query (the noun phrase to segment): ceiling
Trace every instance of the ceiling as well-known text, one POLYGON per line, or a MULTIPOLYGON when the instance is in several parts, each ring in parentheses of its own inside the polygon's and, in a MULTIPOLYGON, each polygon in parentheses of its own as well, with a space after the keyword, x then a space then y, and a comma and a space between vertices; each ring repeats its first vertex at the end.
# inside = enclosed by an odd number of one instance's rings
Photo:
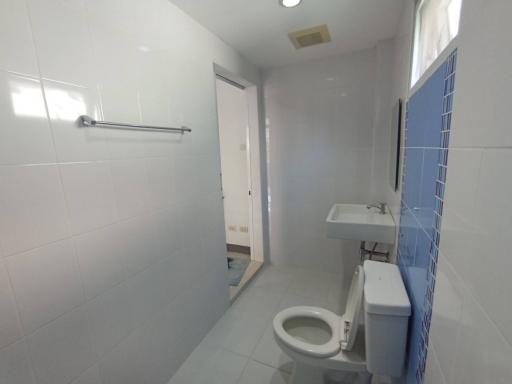
POLYGON ((245 58, 262 68, 274 67, 373 47, 379 40, 394 37, 405 0, 304 0, 299 7, 289 9, 281 7, 276 0, 170 0, 175 4, 242 54, 245 58), (288 39, 288 32, 311 27, 327 23, 332 37, 332 42, 296 50, 288 39))

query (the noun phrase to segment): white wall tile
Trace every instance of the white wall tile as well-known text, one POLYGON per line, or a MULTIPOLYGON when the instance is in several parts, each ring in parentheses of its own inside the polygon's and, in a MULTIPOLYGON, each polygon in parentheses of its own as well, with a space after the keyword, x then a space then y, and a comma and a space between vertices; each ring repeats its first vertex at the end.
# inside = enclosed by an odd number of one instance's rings
POLYGON ((460 275, 464 278, 469 256, 475 252, 473 242, 478 229, 476 221, 475 203, 480 173, 483 150, 479 149, 462 149, 454 148, 449 151, 449 169, 450 175, 447 179, 447 184, 444 202, 443 220, 440 249, 442 254, 446 257, 460 275), (459 176, 451 178, 454 174, 459 176))
POLYGON ((133 334, 125 339, 102 359, 99 364, 101 383, 104 384, 140 384, 140 373, 138 369, 139 365, 138 359, 139 355, 138 340, 137 336, 133 334))
POLYGON ((17 340, 22 336, 22 333, 18 318, 15 302, 8 275, 2 261, 0 259, 0 348, 12 343, 17 340))
POLYGON ((166 333, 170 336, 171 340, 176 341, 181 339, 187 336, 187 331, 188 325, 187 320, 188 314, 185 312, 187 311, 179 310, 185 307, 186 303, 186 296, 183 290, 181 290, 168 307, 165 311, 165 315, 167 320, 167 324, 166 333))
POLYGON ((436 279, 436 288, 435 292, 430 336, 431 344, 436 351, 436 355, 439 365, 446 376, 449 377, 453 365, 457 342, 458 341, 464 294, 464 287, 462 281, 455 273, 450 265, 444 260, 442 254, 438 264, 436 279))
MULTIPOLYGON (((146 156, 147 152, 148 136, 151 132, 146 131, 124 130, 121 129, 117 130, 113 129, 108 131, 107 137, 110 149, 112 159, 120 159, 141 158, 146 156)), ((114 119, 106 117, 105 120, 126 123, 135 124, 140 120, 131 118, 122 118, 114 119)), ((122 109, 127 108, 123 106, 122 109)), ((109 115, 105 114, 103 115, 107 116, 109 115)))
POLYGON ((173 174, 174 168, 172 160, 168 158, 148 158, 146 161, 147 174, 148 178, 149 200, 148 199, 149 205, 152 209, 168 207, 175 201, 176 197, 174 177, 173 174))
POLYGON ((155 258, 171 258, 175 251, 181 247, 181 243, 179 235, 179 226, 180 224, 175 215, 175 209, 171 208, 156 212, 152 215, 147 217, 148 225, 150 229, 149 233, 152 241, 155 254, 155 258))
POLYGON ((444 201, 449 205, 448 209, 452 211, 464 221, 469 222, 474 219, 473 212, 474 208, 479 176, 480 176, 483 151, 482 149, 466 149, 454 148, 449 150, 449 172, 454 173, 460 176, 455 179, 451 178, 447 178, 447 183, 448 187, 446 190, 444 201))
POLYGON ((164 313, 159 313, 154 318, 138 330, 139 358, 140 364, 139 368, 141 375, 141 382, 154 383, 167 383, 174 372, 176 368, 171 363, 171 355, 168 345, 174 341, 166 331, 168 329, 167 318, 164 313))
POLYGON ((16 307, 34 310, 14 320, 3 288, 0 299, 0 381, 31 384, 25 359, 12 352, 25 321, 33 332, 25 336, 37 384, 132 384, 166 382, 228 306, 223 234, 221 204, 209 204, 207 199, 218 195, 217 165, 218 153, 212 61, 258 84, 259 71, 166 0, 152 0, 143 4, 133 1, 35 0, 17 1, 5 0, 0 7, 0 41, 8 39, 0 50, 0 70, 26 75, 0 74, 6 85, 0 86, 0 119, 5 127, 0 134, 0 249, 3 264, 15 262, 16 307), (105 120, 132 123, 143 121, 174 126, 187 125, 194 129, 195 135, 176 135, 157 132, 77 128, 76 119, 83 112, 105 120), (19 89, 29 93, 25 111, 12 109, 12 97, 19 89), (62 251, 47 251, 63 241, 76 251, 73 269, 62 251), (13 91, 9 81, 15 79, 19 86, 13 91), (12 321, 20 322, 17 335, 12 321), (209 217, 199 220, 202 212, 209 217))
POLYGON ((66 240, 32 250, 26 253, 13 256, 6 259, 20 313, 21 319, 26 334, 31 332, 84 302, 83 290, 79 273, 77 260, 71 240, 66 240))
POLYGON ((122 252, 122 248, 119 243, 121 240, 118 235, 118 229, 116 225, 113 225, 75 237, 75 244, 86 296, 88 299, 92 299, 99 294, 123 281, 125 276, 124 254, 122 252))
POLYGON ((118 344, 122 339, 126 337, 133 327, 132 316, 132 304, 133 298, 127 284, 122 284, 100 295, 86 304, 87 317, 92 337, 92 341, 95 347, 98 356, 102 356, 118 344))
MULTIPOLYGON (((393 106, 399 98, 404 102, 407 100, 410 86, 410 75, 409 75, 411 63, 411 46, 413 39, 413 29, 414 16, 416 9, 415 3, 406 1, 403 6, 396 34, 393 40, 393 53, 392 72, 390 76, 392 80, 391 85, 390 102, 393 106)), ((400 214, 401 182, 399 184, 398 190, 396 191, 388 185, 385 191, 386 195, 385 199, 398 226, 400 214)), ((381 151, 377 151, 374 162, 389 162, 389 151, 391 151, 391 146, 381 151)), ((395 256, 395 250, 393 250, 392 261, 395 256)), ((389 145, 393 141, 389 139, 389 145)), ((399 181, 401 180, 401 168, 399 181)), ((378 146, 377 141, 374 145, 378 146)), ((401 136, 403 141, 404 135, 401 136)))
POLYGON ((91 69, 93 64, 91 43, 86 18, 83 0, 73 0, 67 1, 53 0, 42 2, 35 0, 28 0, 28 4, 41 73, 44 78, 85 86, 90 86, 94 85, 91 69))
POLYGON ((502 0, 483 5, 480 0, 466 0, 463 4, 459 35, 458 67, 456 77, 456 96, 454 100, 451 145, 455 147, 500 147, 512 145, 512 134, 507 127, 509 106, 507 102, 509 85, 511 81, 508 70, 512 62, 512 52, 502 49, 508 42, 507 35, 511 32, 507 15, 512 11, 512 3, 502 0), (494 68, 491 72, 488 68, 494 68))
POLYGON ((67 201, 69 207, 71 227, 74 233, 80 233, 107 225, 115 221, 117 217, 117 213, 109 164, 106 162, 98 162, 94 163, 72 164, 65 164, 60 167, 61 174, 67 201))
POLYGON ((425 371, 425 376, 424 380, 425 384, 445 384, 446 382, 440 367, 438 359, 436 355, 434 347, 430 347, 428 353, 426 366, 425 371))
POLYGON ((66 162, 96 160, 104 160, 110 158, 110 152, 108 147, 104 129, 87 128, 79 126, 78 117, 85 114, 97 120, 102 120, 99 96, 94 88, 90 89, 44 80, 43 85, 58 158, 60 162, 66 162))
POLYGON ((177 58, 169 52, 160 50, 144 49, 145 50, 137 49, 137 78, 139 93, 139 99, 141 111, 141 117, 143 122, 150 125, 169 125, 171 122, 171 111, 173 104, 178 104, 172 92, 167 89, 172 83, 168 80, 170 76, 166 74, 175 70, 173 63, 177 58))
POLYGON ((148 209, 149 192, 148 187, 148 180, 145 163, 144 159, 131 159, 129 160, 116 160, 111 162, 111 169, 114 187, 115 197, 117 203, 118 213, 121 219, 135 216, 141 214, 148 209))
POLYGON ((185 262, 186 264, 185 255, 187 254, 182 251, 178 250, 169 258, 160 262, 160 269, 162 281, 162 287, 167 299, 170 302, 180 294, 183 290, 183 288, 187 282, 187 274, 185 273, 186 269, 185 262))
POLYGON ((157 255, 154 250, 154 244, 151 243, 151 228, 145 225, 147 221, 145 217, 137 217, 117 223, 114 241, 118 251, 122 254, 124 267, 127 275, 130 276, 147 268, 157 259, 157 255))
POLYGON ((77 377, 94 363, 95 356, 87 326, 84 309, 77 309, 63 316, 46 326, 40 329, 29 337, 27 339, 29 346, 31 361, 39 384, 64 384, 68 383, 77 377))
POLYGON ((22 342, 18 342, 0 350, 0 382, 8 384, 33 384, 34 382, 33 377, 28 358, 26 345, 22 342))
MULTIPOLYGON (((130 35, 124 33, 117 28, 113 24, 117 22, 128 22, 129 17, 122 19, 108 17, 108 6, 116 2, 88 1, 86 5, 94 16, 90 21, 90 27, 95 57, 102 62, 102 66, 96 66, 94 70, 99 87, 102 101, 102 106, 105 119, 115 121, 136 122, 140 121, 139 101, 136 77, 137 73, 136 51, 137 45, 130 35)), ((116 4, 115 14, 119 15, 133 12, 132 5, 116 4)), ((122 137, 124 132, 109 132, 109 136, 116 137, 122 137)))
POLYGON ((55 158, 52 137, 48 122, 41 85, 39 80, 0 71, 0 122, 2 126, 0 133, 0 164, 21 164, 54 162, 55 158))
POLYGON ((508 257, 504 257, 503 248, 508 242, 512 234, 512 217, 506 212, 512 212, 512 202, 509 198, 512 194, 512 181, 506 176, 512 160, 512 150, 493 150, 484 150, 474 210, 475 218, 475 232, 472 238, 472 251, 465 256, 465 265, 459 267, 467 285, 473 290, 490 317, 497 325, 509 342, 512 343, 512 308, 502 304, 509 296, 512 286, 508 271, 512 268, 512 260, 508 257))
POLYGON ((199 193, 199 187, 197 173, 197 169, 199 164, 197 159, 191 156, 176 156, 174 164, 174 185, 176 189, 177 199, 180 203, 189 199, 186 197, 197 197, 199 193))
POLYGON ((141 324, 151 319, 158 310, 163 307, 165 300, 165 292, 161 289, 162 285, 161 275, 159 269, 159 265, 157 264, 134 276, 127 284, 131 301, 131 313, 134 324, 141 324))
POLYGON ((38 70, 35 52, 26 5, 24 1, 12 0, 7 0, 0 3, 0 68, 6 70, 14 71, 25 74, 36 76, 38 75, 38 70))
POLYGON ((479 383, 487 382, 491 383, 502 384, 509 383, 512 376, 512 367, 510 363, 512 360, 512 347, 506 341, 482 309, 474 300, 468 293, 463 304, 464 308, 461 323, 461 333, 458 342, 452 376, 448 380, 449 383, 460 384, 472 382, 479 383))
POLYGON ((269 70, 264 73, 266 121, 269 134, 269 183, 272 205, 270 215, 270 225, 273 229, 270 238, 270 250, 273 264, 301 266, 325 271, 342 272, 344 268, 342 261, 340 241, 333 245, 325 236, 325 218, 332 204, 339 202, 350 203, 367 203, 370 199, 372 174, 373 128, 376 58, 375 49, 269 70), (322 252, 316 252, 320 246, 322 252))
POLYGON ((53 165, 35 165, 33 166, 10 166, 0 167, 0 240, 4 252, 4 256, 19 252, 63 238, 69 235, 67 212, 64 196, 57 166, 53 165))

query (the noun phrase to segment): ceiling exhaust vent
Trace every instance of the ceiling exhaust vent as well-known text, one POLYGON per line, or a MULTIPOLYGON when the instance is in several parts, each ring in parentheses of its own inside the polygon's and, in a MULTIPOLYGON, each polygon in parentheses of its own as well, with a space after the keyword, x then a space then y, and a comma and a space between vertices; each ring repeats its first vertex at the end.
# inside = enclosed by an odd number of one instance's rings
POLYGON ((319 26, 289 33, 289 37, 292 43, 296 49, 299 49, 319 44, 330 42, 331 38, 327 25, 324 24, 319 26))

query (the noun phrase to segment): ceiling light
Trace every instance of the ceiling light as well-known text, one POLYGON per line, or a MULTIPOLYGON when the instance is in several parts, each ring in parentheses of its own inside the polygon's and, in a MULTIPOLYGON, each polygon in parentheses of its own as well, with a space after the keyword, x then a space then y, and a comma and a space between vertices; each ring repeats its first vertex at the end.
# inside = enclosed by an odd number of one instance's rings
POLYGON ((284 7, 289 8, 295 7, 299 5, 300 4, 302 0, 279 0, 279 4, 284 7))

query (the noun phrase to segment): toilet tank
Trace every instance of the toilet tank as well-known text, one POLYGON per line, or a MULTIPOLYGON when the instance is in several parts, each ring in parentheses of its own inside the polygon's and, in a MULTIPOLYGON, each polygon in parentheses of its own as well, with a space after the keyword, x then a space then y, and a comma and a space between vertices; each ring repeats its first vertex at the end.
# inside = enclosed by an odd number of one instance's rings
POLYGON ((364 261, 364 273, 365 279, 364 290, 365 338, 367 369, 370 373, 395 377, 401 376, 405 360, 408 324, 408 320, 411 313, 411 305, 398 267, 394 264, 372 261, 364 261))

